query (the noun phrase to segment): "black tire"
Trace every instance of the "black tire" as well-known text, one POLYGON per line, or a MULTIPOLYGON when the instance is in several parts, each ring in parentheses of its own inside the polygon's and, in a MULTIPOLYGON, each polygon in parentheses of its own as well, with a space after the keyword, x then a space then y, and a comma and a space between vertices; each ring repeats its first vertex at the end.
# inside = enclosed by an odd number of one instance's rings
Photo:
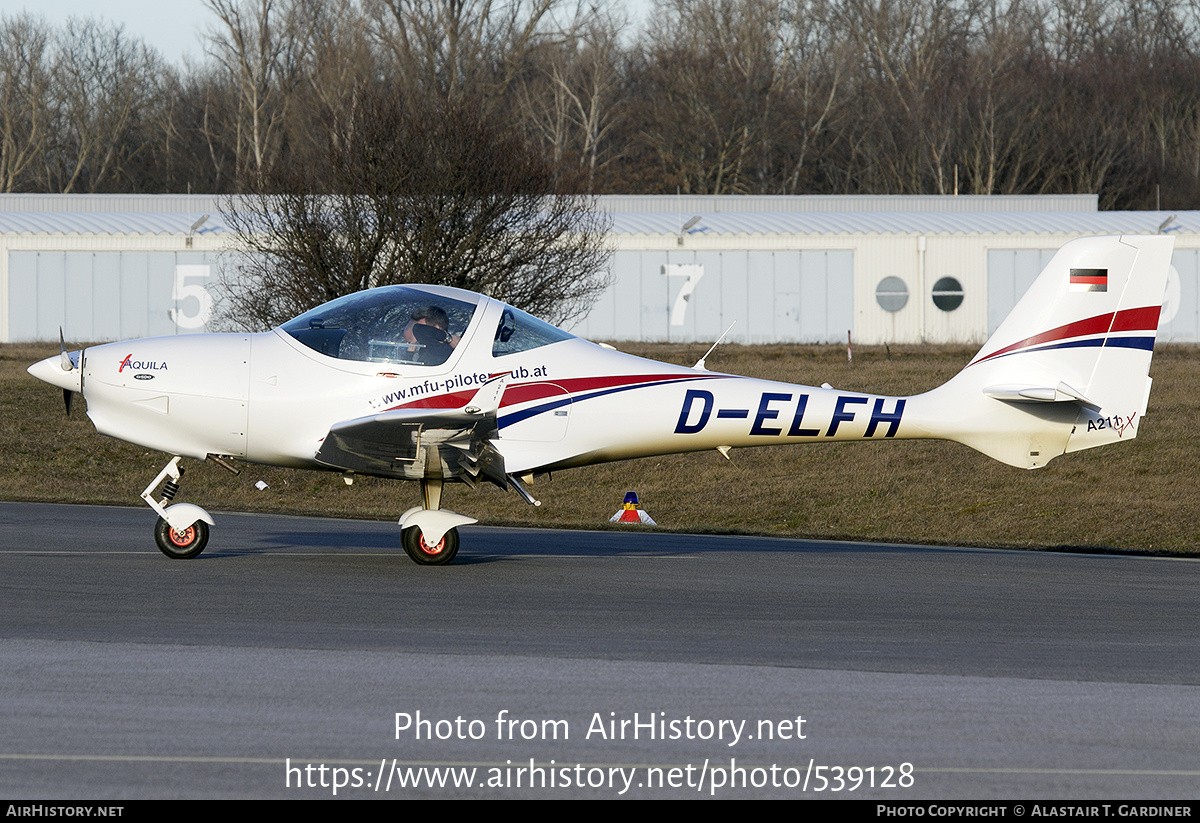
POLYGON ((420 565, 444 565, 450 563, 456 555, 459 547, 459 536, 456 528, 447 531, 437 546, 429 546, 424 540, 423 535, 419 527, 413 526, 402 530, 402 543, 405 551, 414 562, 420 565))
POLYGON ((161 516, 157 521, 155 529, 155 539, 159 549, 166 555, 173 559, 192 559, 201 554, 207 543, 209 536, 209 526, 202 520, 198 520, 186 529, 181 532, 174 531, 161 516))

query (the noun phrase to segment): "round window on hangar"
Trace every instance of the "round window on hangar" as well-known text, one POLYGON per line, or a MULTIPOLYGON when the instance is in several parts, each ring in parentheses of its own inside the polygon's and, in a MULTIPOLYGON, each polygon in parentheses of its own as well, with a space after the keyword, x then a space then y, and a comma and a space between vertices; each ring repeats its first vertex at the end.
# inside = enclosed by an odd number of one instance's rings
POLYGON ((877 302, 884 310, 892 313, 900 311, 907 304, 909 297, 908 289, 905 283, 901 278, 894 276, 889 276, 882 279, 877 286, 875 294, 877 302))
POLYGON ((932 299, 937 308, 946 312, 951 312, 957 309, 963 302, 964 294, 961 284, 955 277, 942 277, 935 282, 932 292, 932 299))

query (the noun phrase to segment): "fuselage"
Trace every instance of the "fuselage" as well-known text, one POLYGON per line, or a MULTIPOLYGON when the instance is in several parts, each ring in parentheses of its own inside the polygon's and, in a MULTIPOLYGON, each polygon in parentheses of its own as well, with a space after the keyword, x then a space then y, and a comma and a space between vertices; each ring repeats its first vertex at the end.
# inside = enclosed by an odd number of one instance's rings
POLYGON ((164 452, 203 459, 209 454, 300 468, 324 468, 313 457, 333 425, 390 410, 461 409, 493 374, 509 374, 497 417, 498 437, 493 441, 509 472, 548 470, 648 455, 754 445, 925 436, 924 427, 908 425, 913 399, 878 396, 746 378, 666 364, 629 355, 560 332, 552 339, 533 338, 515 351, 497 341, 513 310, 496 301, 473 295, 477 306, 448 359, 437 365, 332 357, 281 328, 261 334, 217 334, 152 338, 86 348, 82 358, 82 387, 89 415, 101 433, 164 452))

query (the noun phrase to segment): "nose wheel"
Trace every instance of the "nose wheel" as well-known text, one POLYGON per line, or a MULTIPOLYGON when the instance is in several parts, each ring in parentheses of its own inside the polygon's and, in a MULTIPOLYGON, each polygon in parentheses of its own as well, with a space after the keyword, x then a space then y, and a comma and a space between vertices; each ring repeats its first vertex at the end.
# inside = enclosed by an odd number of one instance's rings
POLYGON ((209 536, 209 527, 204 521, 199 520, 187 527, 179 530, 172 528, 167 521, 159 517, 155 527, 155 539, 159 549, 166 555, 174 559, 191 559, 201 554, 207 543, 209 536))

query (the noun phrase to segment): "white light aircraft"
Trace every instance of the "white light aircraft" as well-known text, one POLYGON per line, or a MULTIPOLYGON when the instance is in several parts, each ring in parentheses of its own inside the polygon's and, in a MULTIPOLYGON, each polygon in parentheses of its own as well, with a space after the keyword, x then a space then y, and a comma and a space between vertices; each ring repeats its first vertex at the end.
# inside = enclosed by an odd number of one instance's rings
POLYGON ((588 342, 486 296, 439 286, 388 286, 349 295, 311 310, 267 333, 176 336, 105 344, 45 359, 28 370, 39 379, 86 398, 88 415, 101 433, 173 456, 141 496, 157 514, 156 543, 171 558, 194 558, 204 549, 213 520, 202 507, 175 502, 184 457, 229 464, 229 460, 321 470, 419 481, 423 502, 400 517, 404 551, 418 564, 439 565, 453 560, 459 544, 457 527, 477 521, 440 507, 442 484, 491 482, 538 506, 527 486, 537 474, 584 465, 652 455, 737 447, 856 440, 935 438, 960 442, 1012 466, 1038 469, 1060 454, 1134 438, 1146 409, 1151 382, 1148 374, 1173 246, 1169 236, 1081 238, 1062 247, 1000 327, 956 378, 914 397, 890 397, 726 375, 656 362, 588 342))

